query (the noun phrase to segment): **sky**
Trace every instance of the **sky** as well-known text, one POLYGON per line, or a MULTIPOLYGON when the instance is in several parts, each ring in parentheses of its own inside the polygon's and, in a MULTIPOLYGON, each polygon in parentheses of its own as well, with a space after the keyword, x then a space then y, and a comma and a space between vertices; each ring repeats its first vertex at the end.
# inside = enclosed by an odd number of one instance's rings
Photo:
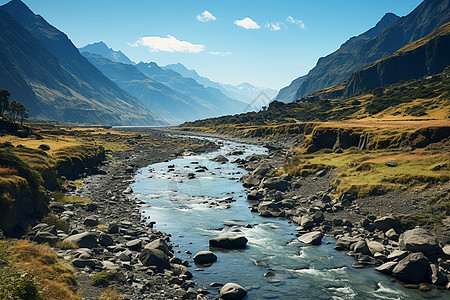
MULTIPOLYGON (((388 12, 403 16, 409 13, 423 1, 419 0, 379 0, 375 1, 363 0, 261 0, 257 1, 215 0, 192 1, 182 0, 159 1, 147 0, 23 0, 36 14, 40 14, 51 24, 67 34, 78 48, 90 43, 102 41, 115 50, 120 50, 135 62, 148 62, 153 61, 162 66, 179 62, 214 81, 236 85, 245 81, 258 86, 279 89, 287 85, 296 78, 307 73, 316 63, 319 58, 334 51, 347 40, 371 28, 388 12)), ((0 5, 9 1, 0 0, 0 5)))

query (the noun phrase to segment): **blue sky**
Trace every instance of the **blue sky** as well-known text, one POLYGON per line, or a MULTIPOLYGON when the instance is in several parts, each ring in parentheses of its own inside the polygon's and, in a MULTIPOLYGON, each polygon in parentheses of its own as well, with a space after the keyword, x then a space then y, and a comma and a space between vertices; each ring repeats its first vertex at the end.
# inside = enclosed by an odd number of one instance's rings
MULTIPOLYGON (((406 15, 420 4, 421 0, 379 0, 375 1, 347 0, 298 0, 258 1, 212 0, 196 1, 176 0, 164 1, 142 0, 119 1, 111 0, 64 0, 60 1, 40 0, 23 0, 36 13, 41 15, 50 23, 66 33, 76 46, 80 47, 92 42, 103 41, 115 50, 120 50, 135 61, 154 61, 161 65, 180 62, 202 75, 219 82, 237 84, 244 82, 278 89, 286 85, 299 76, 307 73, 316 63, 318 58, 334 51, 346 40, 367 30, 375 25, 386 12, 392 12, 400 16, 406 15)), ((0 5, 9 1, 0 0, 0 5)))

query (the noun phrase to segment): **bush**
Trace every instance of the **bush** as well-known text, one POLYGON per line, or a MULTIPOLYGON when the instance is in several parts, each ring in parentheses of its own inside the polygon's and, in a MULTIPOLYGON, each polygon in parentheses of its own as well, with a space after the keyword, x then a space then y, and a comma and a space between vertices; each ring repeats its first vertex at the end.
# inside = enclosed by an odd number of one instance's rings
POLYGON ((70 228, 70 226, 68 222, 61 219, 55 215, 51 214, 50 214, 42 220, 42 221, 50 226, 54 226, 53 225, 58 229, 67 233, 69 232, 70 228))
POLYGON ((97 273, 96 273, 92 276, 91 285, 96 286, 103 286, 105 287, 110 285, 112 280, 113 282, 116 278, 116 274, 115 272, 107 271, 101 271, 97 273))

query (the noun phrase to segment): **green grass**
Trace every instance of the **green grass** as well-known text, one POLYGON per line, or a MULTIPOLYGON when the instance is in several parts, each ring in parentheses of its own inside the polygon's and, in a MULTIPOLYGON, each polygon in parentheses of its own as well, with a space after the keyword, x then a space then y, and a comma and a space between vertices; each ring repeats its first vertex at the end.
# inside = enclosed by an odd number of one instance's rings
POLYGON ((66 233, 68 233, 70 229, 70 226, 68 222, 61 219, 55 215, 51 214, 49 214, 49 215, 43 218, 42 222, 45 223, 50 226, 54 226, 58 229, 63 231, 66 233))
POLYGON ((91 285, 96 286, 101 286, 105 287, 110 285, 112 281, 114 281, 116 278, 116 273, 111 271, 102 271, 95 273, 92 277, 91 281, 91 285))
POLYGON ((82 197, 71 195, 65 195, 64 193, 60 192, 53 192, 52 194, 51 192, 51 197, 55 199, 54 200, 55 202, 64 203, 81 203, 86 204, 91 203, 91 200, 82 197))

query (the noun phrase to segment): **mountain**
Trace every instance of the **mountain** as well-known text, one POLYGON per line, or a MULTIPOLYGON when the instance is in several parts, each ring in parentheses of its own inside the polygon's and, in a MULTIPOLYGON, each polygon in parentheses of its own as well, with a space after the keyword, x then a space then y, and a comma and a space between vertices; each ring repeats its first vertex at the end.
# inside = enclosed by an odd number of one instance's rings
MULTIPOLYGON (((243 102, 230 98, 217 88, 210 87, 206 87, 200 84, 195 80, 191 78, 187 78, 176 72, 168 69, 163 69, 153 62, 149 63, 141 62, 135 66, 140 71, 152 79, 169 87, 181 94, 185 98, 206 108, 209 116, 216 116, 230 114, 242 113, 248 105, 243 102)), ((187 116, 190 120, 197 117, 189 115, 187 116)))
POLYGON ((19 0, 13 0, 0 8, 0 42, 2 46, 0 50, 0 77, 1 87, 9 90, 13 98, 23 103, 30 108, 30 117, 41 118, 62 121, 99 124, 124 125, 155 125, 166 123, 136 99, 108 79, 82 56, 65 34, 49 24, 40 16, 35 14, 23 3, 19 0))
POLYGON ((359 36, 351 39, 344 44, 335 52, 323 58, 319 59, 316 66, 307 74, 305 79, 301 81, 299 87, 293 86, 288 87, 288 89, 297 89, 294 99, 282 99, 277 96, 277 99, 286 102, 301 98, 315 91, 341 83, 349 78, 352 73, 365 68, 378 60, 388 56, 404 46, 421 38, 429 34, 442 25, 450 21, 450 0, 424 0, 419 6, 406 16, 399 18, 390 14, 386 15, 374 28, 359 36))
MULTIPOLYGON (((142 103, 163 117, 172 124, 177 124, 185 121, 243 111, 241 110, 232 110, 221 102, 216 105, 209 103, 210 99, 221 99, 220 95, 214 94, 214 90, 206 92, 205 88, 191 79, 183 78, 177 73, 169 75, 174 77, 179 81, 195 82, 188 87, 185 83, 177 85, 177 90, 153 79, 139 70, 135 65, 114 62, 99 55, 86 52, 81 53, 108 77, 122 88, 134 96, 140 99, 142 103), (190 95, 190 90, 200 89, 194 92, 190 95), (205 97, 205 99, 198 97, 194 95, 205 97), (186 89, 180 91, 179 88, 186 89)), ((157 69, 164 74, 166 71, 159 68, 155 63, 151 63, 154 74, 157 69)), ((170 79, 165 79, 166 83, 170 79)))
MULTIPOLYGON (((288 86, 280 90, 275 100, 283 102, 291 102, 312 92, 330 86, 332 86, 346 80, 351 73, 360 69, 360 62, 353 61, 366 43, 395 21, 400 18, 392 13, 386 13, 383 17, 373 28, 355 37, 353 37, 341 45, 339 49, 325 57, 320 58, 315 66, 307 75, 297 78, 288 86)), ((372 62, 380 58, 374 58, 372 62)))
POLYGON ((180 74, 185 77, 194 79, 195 80, 206 87, 210 87, 218 89, 227 96, 234 99, 250 104, 257 104, 254 100, 263 92, 271 99, 276 96, 277 91, 273 89, 267 88, 257 87, 252 85, 248 83, 243 83, 237 86, 228 84, 224 84, 212 81, 206 77, 201 76, 194 70, 187 69, 183 64, 179 63, 177 64, 172 64, 164 66, 163 69, 169 69, 174 71, 180 74))
POLYGON ((361 90, 368 90, 402 81, 406 81, 417 78, 434 75, 443 72, 446 67, 450 65, 450 21, 422 39, 407 45, 386 58, 380 60, 367 68, 354 73, 346 84, 345 91, 346 96, 350 96, 361 90))
POLYGON ((89 44, 79 49, 80 53, 87 52, 100 55, 112 61, 127 64, 134 64, 134 62, 130 60, 127 56, 120 51, 116 51, 111 48, 108 47, 105 43, 101 41, 102 42, 92 43, 94 44, 89 44))

